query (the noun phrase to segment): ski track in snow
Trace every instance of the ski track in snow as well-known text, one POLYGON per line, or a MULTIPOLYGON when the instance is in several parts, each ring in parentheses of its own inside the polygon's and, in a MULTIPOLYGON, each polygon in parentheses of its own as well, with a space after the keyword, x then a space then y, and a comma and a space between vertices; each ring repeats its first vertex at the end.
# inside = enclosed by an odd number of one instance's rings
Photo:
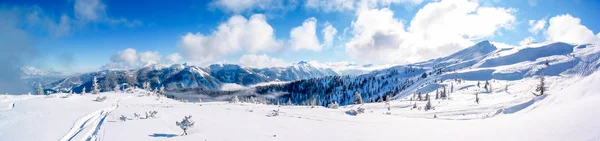
POLYGON ((81 139, 83 141, 95 141, 99 140, 98 136, 97 136, 106 118, 113 110, 119 107, 119 103, 121 99, 116 99, 110 107, 105 108, 91 113, 84 116, 75 122, 69 132, 65 135, 63 137, 60 141, 70 141, 76 138, 80 133, 85 131, 87 128, 87 131, 81 139))

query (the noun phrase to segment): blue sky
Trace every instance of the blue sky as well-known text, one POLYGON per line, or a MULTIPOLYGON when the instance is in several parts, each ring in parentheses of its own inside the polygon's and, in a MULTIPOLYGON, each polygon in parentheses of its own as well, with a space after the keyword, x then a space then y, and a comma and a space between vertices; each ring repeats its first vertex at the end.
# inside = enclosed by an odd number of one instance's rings
POLYGON ((284 66, 303 60, 313 60, 321 62, 351 61, 361 64, 398 64, 420 61, 446 55, 483 40, 514 45, 518 45, 527 38, 539 42, 560 41, 574 43, 594 43, 599 41, 600 21, 597 17, 600 13, 598 1, 530 0, 509 1, 505 0, 454 1, 394 0, 381 1, 375 0, 320 1, 306 0, 290 1, 268 0, 235 0, 197 1, 187 0, 165 1, 151 0, 142 2, 134 0, 2 0, 0 4, 1 16, 7 17, 7 25, 12 29, 23 32, 36 57, 24 60, 22 64, 49 70, 72 72, 82 72, 108 68, 131 68, 153 63, 180 63, 187 62, 199 65, 206 65, 214 63, 234 63, 252 67, 284 66), (228 25, 228 30, 220 29, 219 25, 226 25, 233 17, 247 21, 241 23, 228 25), (327 42, 324 30, 330 25, 337 32, 327 35, 334 40, 327 42), (291 36, 293 29, 298 27, 296 38, 291 36), (124 51, 129 48, 134 49, 135 53, 124 51), (532 30, 537 23, 538 28, 532 30))

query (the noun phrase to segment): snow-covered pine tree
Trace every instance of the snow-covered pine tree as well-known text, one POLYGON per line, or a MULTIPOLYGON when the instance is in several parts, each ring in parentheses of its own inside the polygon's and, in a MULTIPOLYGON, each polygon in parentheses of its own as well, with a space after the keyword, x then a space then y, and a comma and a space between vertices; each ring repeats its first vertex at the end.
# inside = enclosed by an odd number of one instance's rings
POLYGON ((82 95, 86 94, 86 89, 87 88, 83 87, 81 92, 81 96, 82 95))
POLYGON ((41 84, 41 83, 38 82, 37 87, 37 91, 38 95, 45 95, 44 90, 41 84))
POLYGON ((114 90, 115 93, 119 93, 120 92, 120 88, 119 85, 115 85, 114 90))
POLYGON ((419 101, 423 101, 422 100, 421 92, 418 92, 417 100, 419 101))
POLYGON ((477 85, 479 89, 480 87, 480 82, 478 80, 477 85))
POLYGON ((310 105, 313 109, 316 105, 317 107, 317 101, 316 97, 312 96, 314 97, 310 100, 310 105))
POLYGON ((235 96, 230 100, 230 103, 238 103, 239 101, 239 99, 237 95, 233 95, 235 96))
POLYGON ((356 91, 354 97, 354 104, 363 104, 363 102, 362 97, 360 93, 357 92, 359 91, 356 91))
POLYGON ((190 116, 185 116, 183 120, 181 122, 177 121, 176 124, 178 126, 182 129, 184 133, 183 132, 182 137, 183 135, 187 135, 188 134, 187 131, 189 128, 193 127, 195 122, 191 120, 191 116, 192 118, 191 114, 190 116))
POLYGON ((93 77, 92 86, 92 94, 98 94, 100 93, 100 89, 98 84, 97 77, 95 76, 93 77))
POLYGON ((542 73, 540 73, 540 81, 538 85, 536 86, 536 90, 534 91, 538 92, 538 94, 534 93, 533 94, 533 95, 538 96, 544 95, 547 90, 547 87, 545 85, 545 81, 544 74, 542 73))
POLYGON ((165 89, 164 85, 161 85, 160 89, 159 87, 159 93, 160 95, 164 95, 165 93, 165 89))
POLYGON ((387 95, 386 96, 386 103, 390 103, 392 99, 392 98, 391 94, 387 95))
POLYGON ((380 98, 376 101, 379 103, 383 102, 383 98, 380 94, 379 97, 380 98))
POLYGON ((429 94, 426 94, 425 97, 425 101, 429 101, 430 97, 429 94))
POLYGON ((292 104, 291 98, 288 98, 287 104, 288 106, 292 106, 293 102, 292 104))

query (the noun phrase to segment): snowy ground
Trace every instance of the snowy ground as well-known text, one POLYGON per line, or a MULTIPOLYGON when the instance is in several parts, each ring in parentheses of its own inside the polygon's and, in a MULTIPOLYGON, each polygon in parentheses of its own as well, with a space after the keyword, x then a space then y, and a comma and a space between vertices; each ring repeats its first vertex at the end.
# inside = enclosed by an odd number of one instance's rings
MULTIPOLYGON (((390 112, 385 103, 369 103, 361 106, 366 109, 366 113, 355 116, 347 115, 345 111, 357 108, 361 105, 352 105, 334 109, 319 107, 314 108, 302 106, 282 106, 242 103, 232 104, 224 102, 188 103, 141 94, 115 93, 100 93, 109 98, 103 102, 95 102, 96 95, 74 95, 68 98, 60 98, 65 94, 59 94, 53 97, 22 95, 0 95, 0 141, 74 140, 99 140, 112 141, 135 140, 190 140, 227 141, 250 140, 312 141, 327 140, 502 140, 600 140, 600 113, 596 110, 600 105, 600 75, 600 71, 584 78, 559 76, 546 78, 551 89, 549 95, 535 98, 530 92, 538 79, 532 78, 514 81, 492 81, 494 92, 488 93, 482 88, 476 86, 477 80, 454 85, 455 91, 450 94, 451 100, 432 100, 435 110, 426 111, 411 108, 415 101, 409 101, 405 98, 392 101, 390 112), (190 114, 196 123, 187 136, 179 136, 183 132, 175 123, 190 114), (144 111, 158 111, 158 117, 146 119, 133 117, 135 112, 145 116, 144 111), (474 92, 480 92, 480 105, 474 102, 474 92), (269 116, 273 110, 280 110, 280 116, 269 116), (118 120, 122 114, 131 119, 124 121, 118 120), (504 90, 509 85, 508 93, 504 90)), ((418 107, 424 106, 426 102, 417 102, 418 107)), ((432 99, 436 91, 431 91, 432 99)))

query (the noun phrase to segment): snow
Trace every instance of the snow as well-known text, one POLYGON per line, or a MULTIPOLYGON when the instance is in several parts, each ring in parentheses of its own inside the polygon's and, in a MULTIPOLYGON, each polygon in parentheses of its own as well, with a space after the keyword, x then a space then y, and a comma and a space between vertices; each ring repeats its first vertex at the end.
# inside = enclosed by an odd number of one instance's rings
MULTIPOLYGON (((600 48, 593 45, 570 45, 562 43, 533 44, 519 47, 494 47, 490 42, 482 42, 475 46, 449 56, 415 64, 411 66, 396 66, 353 77, 344 77, 343 81, 365 80, 370 77, 379 81, 368 82, 364 89, 390 90, 406 79, 417 78, 407 89, 396 94, 395 99, 388 104, 384 103, 367 103, 360 105, 347 105, 334 109, 306 106, 283 106, 248 103, 233 103, 225 102, 230 95, 220 95, 214 98, 222 101, 198 102, 192 99, 188 102, 149 95, 144 90, 137 90, 133 93, 122 93, 106 92, 98 94, 74 95, 68 98, 61 98, 65 93, 48 96, 28 95, 0 95, 0 141, 43 140, 102 140, 106 141, 137 140, 235 141, 240 140, 322 141, 339 140, 349 141, 420 140, 542 140, 546 141, 561 140, 600 140, 600 112, 596 112, 600 104, 600 55, 600 48), (532 94, 542 72, 546 75, 547 94, 537 97, 532 94), (182 136, 183 131, 174 123, 190 115, 195 123, 186 136, 182 136), (430 95, 433 110, 422 110, 427 101, 413 101, 411 97, 418 92, 430 95), (439 63, 450 70, 441 74, 420 78, 421 74, 432 71, 439 63), (445 86, 449 93, 449 99, 435 99, 436 90, 445 86), (143 115, 149 111, 159 111, 156 118, 134 117, 135 113, 143 115), (345 113, 355 109, 364 108, 366 112, 353 116, 345 113), (99 96, 107 96, 107 100, 100 102, 92 101, 99 96), (486 80, 492 85, 490 90, 483 88, 486 80), (384 84, 379 79, 397 80, 384 84), (399 73, 410 67, 412 72, 399 73), (119 120, 122 115, 129 118, 125 121, 119 120), (479 96, 479 103, 475 103, 475 95, 479 96)), ((289 82, 273 81, 244 87, 237 84, 224 84, 227 88, 251 91, 253 87, 275 84, 289 84, 289 82)), ((314 68, 297 64, 298 70, 314 68)), ((279 97, 281 93, 273 93, 270 97, 279 97)), ((320 79, 327 82, 332 79, 320 79)), ((207 74, 203 69, 196 69, 207 74)))
MULTIPOLYGON (((600 87, 594 87, 600 85, 600 71, 586 77, 570 77, 556 76, 547 78, 551 94, 536 98, 529 92, 538 79, 532 78, 514 81, 503 81, 497 80, 490 82, 494 89, 490 93, 476 86, 477 81, 468 81, 453 85, 455 89, 448 100, 432 100, 435 110, 425 111, 411 108, 415 101, 400 99, 391 102, 391 111, 387 110, 386 103, 369 103, 362 105, 353 105, 343 106, 338 109, 329 109, 322 107, 313 108, 306 106, 281 106, 246 103, 209 102, 205 103, 187 103, 165 98, 158 99, 154 96, 147 96, 141 93, 132 94, 118 93, 104 93, 98 94, 109 98, 104 102, 96 102, 92 101, 97 95, 77 95, 67 98, 26 95, 17 96, 13 95, 0 96, 0 102, 3 107, 16 103, 14 108, 0 110, 0 140, 103 140, 107 141, 132 140, 298 140, 384 140, 396 139, 419 140, 600 140, 600 113, 593 112, 596 107, 600 106, 600 87), (182 131, 175 123, 190 114, 196 123, 187 136, 181 136, 182 131), (157 118, 143 119, 134 118, 134 113, 142 114, 154 110, 159 112, 157 118), (346 115, 345 111, 359 107, 365 108, 367 112, 356 116, 346 115), (481 104, 474 103, 474 92, 480 92, 481 104), (267 116, 274 110, 280 110, 279 116, 267 116), (132 119, 125 121, 118 120, 122 114, 132 119), (510 84, 509 91, 504 91, 504 86, 510 84), (28 133, 36 133, 35 137, 28 133)), ((418 101, 417 106, 422 107, 426 101, 418 101)), ((446 81, 442 83, 453 83, 446 81)))

